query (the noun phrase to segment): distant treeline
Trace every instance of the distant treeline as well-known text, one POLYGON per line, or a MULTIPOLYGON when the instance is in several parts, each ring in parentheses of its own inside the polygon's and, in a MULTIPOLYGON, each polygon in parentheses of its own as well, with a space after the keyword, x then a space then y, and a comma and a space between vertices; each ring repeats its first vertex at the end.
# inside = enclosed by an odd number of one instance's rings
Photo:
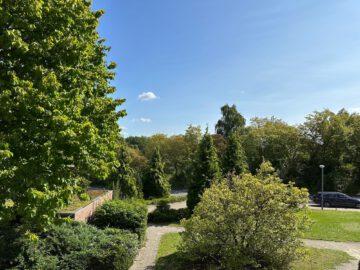
MULTIPOLYGON (((360 190, 360 115, 342 110, 337 113, 327 110, 312 113, 306 117, 306 121, 300 125, 294 126, 276 118, 253 118, 248 125, 235 106, 226 105, 221 108, 223 117, 216 123, 215 134, 211 135, 217 151, 219 161, 223 160, 228 135, 234 132, 238 134, 245 153, 247 163, 250 171, 254 173, 263 160, 270 161, 276 169, 280 177, 286 181, 295 181, 298 186, 306 187, 312 192, 318 191, 320 187, 321 173, 319 164, 325 164, 325 190, 343 191, 354 194, 360 190)), ((200 141, 203 135, 200 126, 190 125, 183 135, 168 136, 164 134, 157 134, 149 137, 141 136, 132 136, 125 139, 129 147, 129 151, 132 158, 131 166, 136 171, 139 178, 147 166, 148 161, 153 155, 156 148, 158 147, 165 165, 165 172, 169 177, 173 187, 187 187, 191 177, 191 167, 200 141)))

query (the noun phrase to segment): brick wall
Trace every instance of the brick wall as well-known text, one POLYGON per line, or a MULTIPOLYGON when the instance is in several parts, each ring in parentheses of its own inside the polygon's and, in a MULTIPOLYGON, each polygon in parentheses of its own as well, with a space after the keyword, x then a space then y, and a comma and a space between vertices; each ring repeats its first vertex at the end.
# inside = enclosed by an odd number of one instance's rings
POLYGON ((81 221, 86 221, 92 216, 95 211, 97 207, 101 206, 105 201, 112 200, 113 191, 111 190, 109 190, 103 195, 96 198, 88 205, 81 208, 74 212, 73 216, 74 220, 81 221))

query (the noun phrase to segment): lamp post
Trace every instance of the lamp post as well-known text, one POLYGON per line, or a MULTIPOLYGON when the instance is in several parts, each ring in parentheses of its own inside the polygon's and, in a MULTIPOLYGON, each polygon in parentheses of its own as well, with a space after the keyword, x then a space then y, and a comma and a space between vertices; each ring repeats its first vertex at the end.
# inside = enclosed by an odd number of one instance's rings
POLYGON ((322 177, 321 180, 322 178, 321 183, 321 192, 322 190, 321 197, 321 208, 323 211, 323 207, 324 201, 323 202, 324 193, 323 195, 324 191, 324 171, 325 165, 321 165, 319 166, 321 169, 321 173, 322 177))

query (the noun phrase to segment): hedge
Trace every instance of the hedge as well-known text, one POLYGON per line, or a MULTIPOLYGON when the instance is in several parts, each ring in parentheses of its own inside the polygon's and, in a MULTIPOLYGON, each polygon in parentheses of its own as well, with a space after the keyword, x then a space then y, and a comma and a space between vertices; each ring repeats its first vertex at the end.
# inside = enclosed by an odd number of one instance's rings
POLYGON ((147 207, 142 203, 137 201, 129 200, 113 200, 105 203, 95 211, 90 223, 100 228, 105 228, 109 227, 116 228, 125 229, 137 234, 139 239, 140 243, 144 242, 147 224, 147 207))
POLYGON ((100 230, 93 226, 80 222, 72 222, 57 226, 53 226, 45 233, 39 234, 39 241, 31 241, 16 228, 5 227, 0 229, 0 269, 35 269, 64 270, 77 269, 75 270, 102 269, 127 270, 131 265, 138 251, 138 239, 137 235, 129 232, 116 229, 110 229, 100 230))

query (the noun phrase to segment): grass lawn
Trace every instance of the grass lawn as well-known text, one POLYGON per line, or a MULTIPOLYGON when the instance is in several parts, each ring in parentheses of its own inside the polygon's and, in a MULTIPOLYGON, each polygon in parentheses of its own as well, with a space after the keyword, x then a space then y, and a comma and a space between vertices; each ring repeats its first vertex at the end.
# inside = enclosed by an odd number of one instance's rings
POLYGON ((296 261, 293 265, 293 270, 319 270, 332 269, 339 265, 351 261, 352 257, 346 253, 342 251, 333 250, 327 249, 307 248, 307 257, 302 260, 296 261))
MULTIPOLYGON (((291 270, 322 270, 331 269, 338 265, 348 262, 352 259, 348 254, 344 252, 326 249, 322 249, 308 248, 308 252, 306 257, 302 260, 296 261, 292 266, 291 270)), ((157 256, 156 270, 166 270, 170 269, 175 270, 179 270, 184 269, 184 265, 182 261, 177 252, 177 247, 181 240, 180 233, 169 233, 162 236, 157 256)), ((199 269, 192 266, 186 265, 186 269, 199 269)))
POLYGON ((360 242, 360 212, 350 211, 333 211, 310 210, 309 215, 313 223, 310 230, 305 234, 304 238, 312 239, 327 240, 337 241, 344 242, 360 242))
POLYGON ((103 190, 89 190, 85 193, 89 195, 90 199, 91 200, 79 200, 81 199, 77 196, 74 196, 71 203, 67 206, 64 208, 59 211, 61 212, 70 212, 74 211, 79 208, 83 207, 89 204, 91 201, 92 200, 101 195, 105 193, 105 191, 103 190))

